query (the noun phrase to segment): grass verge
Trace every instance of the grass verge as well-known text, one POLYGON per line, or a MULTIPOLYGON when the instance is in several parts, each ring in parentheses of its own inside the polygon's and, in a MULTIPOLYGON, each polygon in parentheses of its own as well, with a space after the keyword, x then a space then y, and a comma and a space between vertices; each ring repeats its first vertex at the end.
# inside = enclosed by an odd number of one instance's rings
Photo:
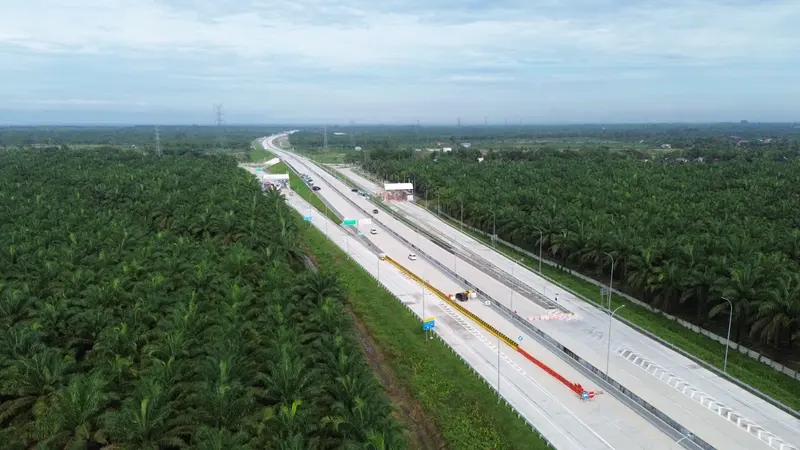
POLYGON ((272 153, 262 149, 255 149, 247 152, 247 156, 250 162, 259 162, 266 161, 275 157, 272 153))
POLYGON ((385 290, 355 262, 346 257, 344 253, 315 228, 309 226, 304 233, 304 241, 321 267, 335 268, 347 293, 352 311, 364 326, 380 349, 395 382, 408 391, 421 406, 426 416, 434 420, 450 449, 547 449, 546 442, 542 439, 504 403, 498 403, 496 393, 470 370, 463 361, 438 340, 425 340, 420 322, 391 294, 385 290))
MULTIPOLYGON (((620 296, 614 295, 612 299, 612 309, 625 304, 617 314, 664 340, 721 370, 724 364, 725 345, 689 329, 674 321, 640 306, 620 296)), ((796 411, 800 410, 800 381, 792 378, 758 361, 735 350, 729 350, 727 372, 730 375, 788 406, 796 411)), ((580 295, 599 306, 600 295, 598 286, 574 276, 569 273, 546 264, 542 264, 542 272, 561 286, 580 295)), ((496 249, 512 259, 526 258, 523 263, 536 273, 539 263, 528 256, 498 242, 496 249)), ((491 245, 490 238, 465 227, 464 232, 487 245, 491 245)), ((446 217, 440 217, 454 227, 458 227, 458 223, 446 217)))

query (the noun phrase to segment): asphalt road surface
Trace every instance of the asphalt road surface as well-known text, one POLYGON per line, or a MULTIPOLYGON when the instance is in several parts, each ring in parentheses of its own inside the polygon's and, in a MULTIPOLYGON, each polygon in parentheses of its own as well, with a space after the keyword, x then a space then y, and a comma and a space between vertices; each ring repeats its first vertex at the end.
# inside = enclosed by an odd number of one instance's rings
MULTIPOLYGON (((558 448, 603 449, 659 449, 680 448, 680 444, 610 395, 601 395, 590 401, 581 401, 572 391, 510 348, 500 347, 500 390, 504 398, 558 448)), ((379 263, 375 253, 364 247, 341 227, 330 223, 324 226, 322 217, 297 196, 288 196, 289 203, 305 215, 312 214, 314 226, 327 231, 329 237, 376 277, 380 266, 380 281, 421 316, 435 315, 437 332, 485 379, 493 386, 497 385, 498 340, 428 293, 423 314, 422 288, 385 262, 379 263)), ((367 200, 350 192, 350 188, 304 159, 270 146, 268 140, 264 146, 302 173, 309 173, 321 189, 317 193, 335 209, 349 218, 363 219, 373 207, 367 200), (348 196, 361 207, 355 207, 346 200, 348 196)), ((591 382, 516 326, 478 300, 464 303, 470 310, 511 338, 522 337, 522 347, 568 379, 592 389, 591 382)), ((459 292, 465 288, 423 259, 409 261, 408 256, 412 251, 376 224, 365 228, 378 228, 378 234, 372 236, 367 229, 362 230, 374 245, 442 291, 448 293, 459 292)), ((732 445, 723 449, 755 448, 732 445)), ((385 212, 380 220, 387 220, 385 212)), ((414 242, 415 234, 408 239, 414 242)))

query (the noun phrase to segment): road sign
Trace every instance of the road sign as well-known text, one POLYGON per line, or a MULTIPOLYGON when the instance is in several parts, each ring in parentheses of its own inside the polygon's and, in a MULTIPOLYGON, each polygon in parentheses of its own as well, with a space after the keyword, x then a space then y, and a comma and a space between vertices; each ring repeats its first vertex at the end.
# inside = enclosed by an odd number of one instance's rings
POLYGON ((601 295, 608 295, 609 293, 609 288, 605 287, 601 287, 600 291, 601 295))
POLYGON ((257 172, 261 172, 264 170, 261 168, 256 168, 255 171, 257 172))
POLYGON ((524 341, 523 340, 523 336, 521 335, 519 336, 518 336, 517 340, 520 342, 524 341))
POLYGON ((303 220, 306 221, 311 222, 312 220, 312 216, 303 216, 303 220))
POLYGON ((588 392, 584 391, 583 391, 581 395, 581 399, 584 400, 585 400, 589 399, 589 395, 588 392))
POLYGON ((357 220, 355 219, 344 219, 342 224, 345 226, 356 226, 357 224, 357 220))
POLYGON ((423 320, 423 330, 426 331, 433 329, 435 325, 435 319, 434 317, 430 317, 423 320))

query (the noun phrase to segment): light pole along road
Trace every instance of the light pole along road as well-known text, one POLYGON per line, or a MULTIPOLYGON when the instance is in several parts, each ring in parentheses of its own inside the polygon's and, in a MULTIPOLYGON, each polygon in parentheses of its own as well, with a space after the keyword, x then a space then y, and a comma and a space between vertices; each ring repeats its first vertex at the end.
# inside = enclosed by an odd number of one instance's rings
MULTIPOLYGON (((787 443, 800 442, 800 421, 733 384, 698 366, 691 360, 647 338, 622 322, 615 330, 615 347, 611 351, 620 362, 609 368, 610 376, 653 405, 689 428, 695 435, 718 448, 743 449, 772 448, 767 443, 735 422, 727 412, 733 410, 787 443), (699 392, 726 405, 729 409, 711 408, 700 402, 692 392, 699 392), (648 365, 658 364, 668 375, 660 377, 651 373, 637 362, 649 361, 648 365), (678 380, 687 383, 693 390, 679 390, 673 386, 678 380)), ((552 298, 559 294, 559 303, 578 315, 579 321, 536 321, 537 326, 596 367, 602 367, 607 346, 604 337, 610 315, 605 305, 600 308, 595 307, 528 270, 517 270, 513 275, 521 282, 552 298)), ((390 207, 420 227, 468 248, 508 274, 514 265, 511 259, 467 235, 420 207, 406 202, 392 202, 390 207)), ((465 264, 459 264, 459 274, 481 289, 497 297, 498 282, 487 275, 485 270, 473 267, 468 260, 462 260, 465 264)), ((343 174, 367 191, 375 192, 381 188, 348 168, 338 168, 343 174)), ((424 252, 437 258, 453 258, 452 254, 443 250, 423 235, 422 244, 424 252)), ((542 314, 541 309, 530 301, 514 302, 520 316, 534 316, 542 314)), ((387 218, 383 221, 405 236, 416 232, 401 222, 387 218)))
MULTIPOLYGON (((502 371, 496 367, 495 375, 500 374, 500 383, 493 382, 505 399, 520 397, 511 402, 515 407, 529 403, 533 405, 517 409, 541 431, 556 426, 563 430, 568 429, 571 441, 564 448, 632 449, 655 445, 665 447, 676 441, 611 396, 604 396, 592 402, 583 402, 562 384, 515 352, 503 352, 503 356, 495 354, 495 358, 500 357, 501 364, 509 364, 502 371), (534 412, 540 408, 542 413, 534 412)), ((462 304, 481 312, 481 317, 507 336, 522 336, 525 343, 524 347, 542 361, 568 379, 577 380, 588 386, 583 375, 541 346, 532 337, 509 322, 491 308, 475 301, 469 301, 462 304)), ((376 223, 377 234, 365 237, 394 259, 408 266, 411 270, 429 277, 432 284, 446 293, 458 292, 465 289, 422 258, 410 262, 406 256, 412 251, 376 223)), ((371 211, 370 204, 362 197, 351 194, 349 188, 334 177, 300 158, 276 149, 270 149, 299 171, 314 174, 316 179, 322 180, 326 183, 318 193, 327 199, 336 210, 347 216, 358 217, 358 209, 345 199, 348 194, 351 201, 360 203, 371 211)), ((375 219, 386 220, 386 215, 382 214, 375 219)), ((483 331, 472 324, 471 329, 483 331)), ((559 433, 554 433, 555 439, 559 439, 559 433)), ((441 311, 437 316, 437 322, 442 315, 441 311)))

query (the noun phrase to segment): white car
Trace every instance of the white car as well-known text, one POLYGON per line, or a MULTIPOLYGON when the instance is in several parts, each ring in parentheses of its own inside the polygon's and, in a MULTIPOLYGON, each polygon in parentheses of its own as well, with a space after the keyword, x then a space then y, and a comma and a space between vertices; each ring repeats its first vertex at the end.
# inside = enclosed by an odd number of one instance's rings
POLYGON ((375 235, 377 234, 377 229, 375 228, 371 228, 370 230, 370 234, 375 235))
POLYGON ((413 253, 412 253, 408 255, 409 260, 413 261, 417 260, 417 255, 413 253))

